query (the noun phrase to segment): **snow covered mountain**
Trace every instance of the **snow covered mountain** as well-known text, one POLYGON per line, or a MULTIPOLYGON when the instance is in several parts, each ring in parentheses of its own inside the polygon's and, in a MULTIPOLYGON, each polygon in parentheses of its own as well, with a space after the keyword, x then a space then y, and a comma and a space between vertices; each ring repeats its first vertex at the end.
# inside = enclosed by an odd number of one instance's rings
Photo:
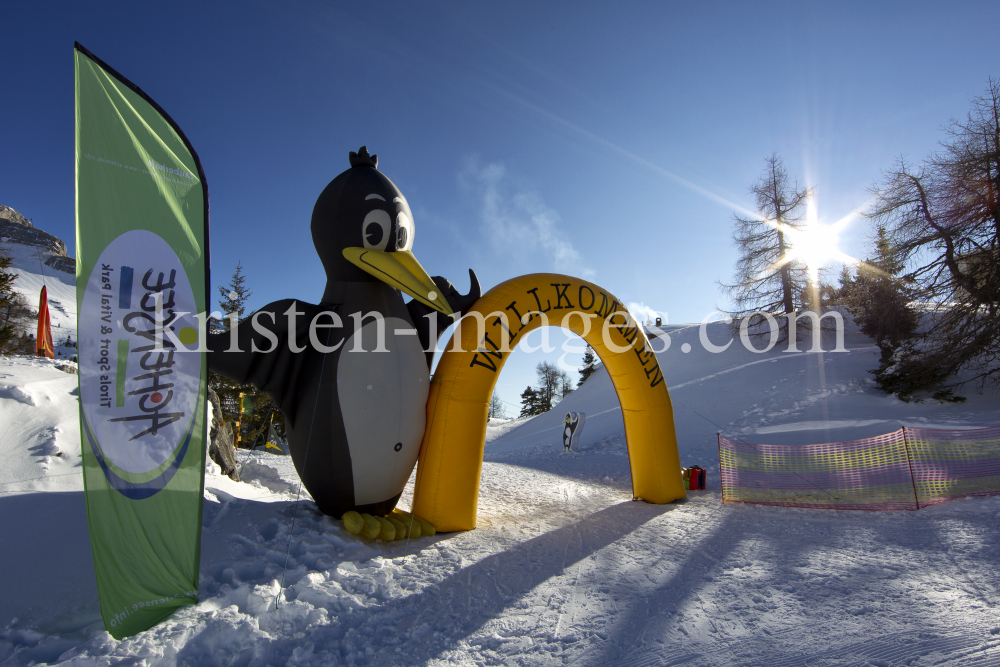
POLYGON ((37 228, 14 209, 0 205, 0 250, 13 259, 10 270, 18 274, 14 286, 17 291, 23 294, 33 309, 38 307, 40 292, 43 286, 47 287, 53 342, 57 347, 57 357, 69 357, 75 354, 73 348, 60 346, 69 337, 76 341, 76 310, 75 259, 68 256, 66 245, 62 240, 37 228))
MULTIPOLYGON (((655 347, 674 405, 682 464, 707 467, 709 486, 682 503, 658 506, 633 501, 620 405, 603 367, 549 414, 489 426, 476 531, 387 543, 356 538, 312 505, 287 457, 239 451, 242 484, 223 476, 210 461, 206 470, 199 605, 184 608, 151 630, 120 642, 111 639, 100 620, 83 497, 75 379, 46 359, 0 358, 0 568, 8 574, 0 593, 0 665, 595 665, 1000 665, 1000 496, 951 501, 916 512, 855 512, 721 504, 716 434, 720 431, 754 442, 800 444, 853 439, 892 431, 902 425, 968 428, 1000 424, 998 397, 969 394, 965 404, 905 403, 874 390, 869 375, 879 356, 871 341, 848 326, 843 352, 751 352, 721 324, 672 326, 655 347), (559 424, 569 409, 588 413, 578 451, 562 453, 559 424), (731 343, 724 353, 708 353, 700 334, 716 347, 731 343)), ((406 509, 412 497, 413 476, 400 504, 406 509)))

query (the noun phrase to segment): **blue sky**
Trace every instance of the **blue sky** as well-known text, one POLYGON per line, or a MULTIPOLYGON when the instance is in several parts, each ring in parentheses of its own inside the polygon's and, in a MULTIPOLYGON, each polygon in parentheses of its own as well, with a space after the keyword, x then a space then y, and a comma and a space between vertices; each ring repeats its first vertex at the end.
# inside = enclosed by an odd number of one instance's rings
MULTIPOLYGON (((734 208, 753 206, 747 190, 773 151, 782 156, 790 174, 816 188, 819 219, 831 223, 866 203, 869 187, 899 154, 919 160, 938 145, 941 125, 966 113, 969 100, 1000 74, 1000 3, 985 2, 803 3, 337 3, 294 0, 282 3, 20 3, 5 7, 0 116, 0 200, 74 246, 72 41, 77 40, 148 92, 182 127, 203 160, 210 192, 213 283, 226 282, 238 260, 244 264, 255 307, 285 296, 318 301, 326 281, 308 233, 312 205, 327 182, 348 166, 347 153, 365 143, 410 202, 416 225, 414 252, 431 275, 445 275, 465 292, 469 266, 476 270, 485 288, 519 275, 550 270, 588 278, 626 300, 667 314, 669 323, 696 322, 725 302, 716 281, 729 279, 736 255, 730 241, 734 208)), ((541 355, 514 354, 498 385, 505 400, 516 402, 541 355)), ((867 229, 858 221, 842 237, 845 252, 863 257, 867 229)))

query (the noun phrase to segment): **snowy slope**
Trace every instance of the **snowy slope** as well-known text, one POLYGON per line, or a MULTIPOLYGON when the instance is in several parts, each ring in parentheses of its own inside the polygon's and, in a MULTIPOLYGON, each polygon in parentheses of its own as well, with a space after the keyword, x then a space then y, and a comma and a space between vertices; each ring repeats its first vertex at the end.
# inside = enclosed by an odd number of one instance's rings
MULTIPOLYGON (((799 354, 787 352, 784 344, 762 354, 749 351, 737 338, 724 353, 712 354, 699 342, 699 325, 666 326, 671 341, 668 348, 657 355, 673 404, 682 465, 700 465, 711 472, 718 472, 718 433, 752 443, 795 444, 834 442, 863 438, 893 431, 904 425, 928 428, 974 428, 1000 424, 1000 401, 997 396, 965 392, 966 402, 958 404, 906 403, 878 392, 868 371, 878 366, 879 350, 848 321, 844 338, 844 352, 830 352, 837 346, 833 335, 823 338, 823 352, 811 353, 811 343, 798 343, 799 354)), ((506 430, 505 434, 487 440, 486 460, 531 465, 566 474, 577 466, 585 479, 591 470, 614 479, 629 478, 621 409, 606 369, 601 365, 586 383, 550 411, 506 430), (586 412, 587 419, 578 450, 587 460, 553 456, 561 450, 561 423, 568 411, 586 412)), ((731 335, 724 323, 711 323, 705 331, 712 345, 724 345, 731 335)), ((708 483, 719 489, 718 475, 709 475, 708 483)), ((665 343, 657 341, 654 348, 661 351, 665 343)))
MULTIPOLYGON (((19 274, 14 283, 14 289, 24 295, 32 309, 38 309, 40 293, 43 285, 47 288, 51 329, 57 357, 69 358, 75 355, 75 348, 60 346, 69 337, 76 341, 76 329, 77 325, 75 276, 45 265, 44 261, 50 257, 51 253, 37 247, 23 245, 15 243, 4 243, 0 249, 13 260, 9 271, 19 274)), ((32 329, 28 332, 34 335, 36 330, 32 329)))
MULTIPOLYGON (((869 378, 878 356, 870 341, 848 330, 845 353, 750 353, 736 340, 724 354, 710 354, 700 345, 698 327, 670 326, 670 348, 658 356, 673 400, 683 464, 699 463, 709 469, 709 489, 666 507, 632 501, 621 414, 611 383, 602 368, 549 414, 489 427, 477 530, 404 542, 368 542, 350 535, 303 496, 289 458, 240 451, 245 483, 235 483, 207 467, 199 605, 183 609, 147 633, 116 643, 104 630, 98 612, 79 470, 74 377, 35 359, 0 360, 0 476, 0 564, 9 576, 0 597, 0 666, 39 663, 78 665, 488 665, 1000 665, 1000 497, 953 501, 915 512, 846 512, 732 505, 719 503, 716 436, 721 429, 751 442, 800 443, 850 439, 891 431, 901 424, 970 427, 1000 424, 998 397, 970 395, 966 404, 907 404, 875 392, 869 378), (589 413, 579 450, 563 455, 558 426, 567 409, 589 413)), ((711 325, 707 335, 718 346, 730 338, 723 325, 711 325)))

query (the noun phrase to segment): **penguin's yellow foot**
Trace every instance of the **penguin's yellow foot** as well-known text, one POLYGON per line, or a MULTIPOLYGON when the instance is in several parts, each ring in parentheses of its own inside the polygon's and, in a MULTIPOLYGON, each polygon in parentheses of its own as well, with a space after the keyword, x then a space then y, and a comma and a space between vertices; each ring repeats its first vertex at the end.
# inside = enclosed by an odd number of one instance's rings
POLYGON ((366 513, 359 513, 355 511, 348 511, 342 517, 346 531, 356 535, 362 535, 371 539, 380 538, 387 541, 421 537, 423 535, 432 536, 436 534, 436 530, 434 526, 425 520, 415 515, 399 510, 395 510, 384 517, 374 517, 366 513))
POLYGON ((419 537, 423 535, 428 536, 433 536, 437 533, 434 525, 419 516, 398 509, 394 509, 393 514, 399 517, 407 527, 409 531, 409 538, 419 537))

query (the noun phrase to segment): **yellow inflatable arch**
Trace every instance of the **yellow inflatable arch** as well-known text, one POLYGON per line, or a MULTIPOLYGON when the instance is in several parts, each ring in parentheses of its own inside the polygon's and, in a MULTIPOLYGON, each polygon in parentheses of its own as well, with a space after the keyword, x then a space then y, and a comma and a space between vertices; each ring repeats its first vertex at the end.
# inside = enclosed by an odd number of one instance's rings
POLYGON ((686 497, 681 475, 671 401, 658 362, 642 329, 618 300, 605 290, 587 281, 558 274, 531 274, 502 283, 483 295, 463 320, 441 358, 431 384, 427 410, 427 422, 419 459, 412 511, 435 525, 439 531, 470 530, 476 525, 489 400, 504 363, 521 338, 541 326, 561 326, 581 336, 601 358, 614 385, 623 413, 634 496, 659 505, 686 497))

